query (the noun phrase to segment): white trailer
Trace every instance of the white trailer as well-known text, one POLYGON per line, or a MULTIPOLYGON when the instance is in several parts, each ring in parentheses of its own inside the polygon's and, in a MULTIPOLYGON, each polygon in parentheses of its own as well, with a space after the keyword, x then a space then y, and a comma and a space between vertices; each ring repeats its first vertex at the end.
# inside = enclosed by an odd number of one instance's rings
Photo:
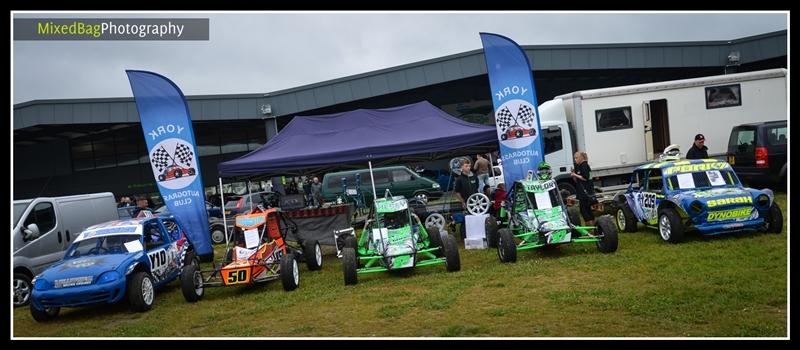
POLYGON ((559 96, 539 106, 539 110, 546 151, 545 159, 551 166, 562 188, 568 191, 572 190, 569 172, 572 167, 572 154, 577 150, 587 151, 596 186, 607 192, 622 188, 634 168, 657 158, 664 148, 671 144, 679 144, 684 155, 692 145, 694 136, 699 133, 705 134, 709 156, 722 158, 727 150, 728 139, 733 126, 745 123, 787 119, 787 69, 772 69, 761 71, 580 91, 559 96), (563 146, 558 151, 547 153, 548 129, 551 136, 550 149, 558 142, 563 146), (552 139, 557 131, 562 140, 552 139))

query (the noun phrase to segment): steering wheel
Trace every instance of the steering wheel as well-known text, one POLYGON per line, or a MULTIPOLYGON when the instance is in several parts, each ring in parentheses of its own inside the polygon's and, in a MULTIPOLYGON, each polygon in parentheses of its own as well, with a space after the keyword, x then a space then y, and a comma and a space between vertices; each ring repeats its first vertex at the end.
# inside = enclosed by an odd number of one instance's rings
POLYGON ((467 210, 470 214, 475 215, 480 215, 488 212, 490 201, 486 195, 482 193, 474 193, 468 197, 466 202, 467 210))
MULTIPOLYGON (((111 254, 120 253, 125 253, 125 251, 121 245, 114 245, 116 246, 111 246, 111 247, 107 249, 108 253, 113 253, 111 254)), ((103 249, 105 249, 104 247, 103 249)))
POLYGON ((108 252, 108 249, 103 247, 98 246, 91 249, 87 252, 87 255, 97 254, 101 254, 100 253, 101 248, 102 250, 108 252))

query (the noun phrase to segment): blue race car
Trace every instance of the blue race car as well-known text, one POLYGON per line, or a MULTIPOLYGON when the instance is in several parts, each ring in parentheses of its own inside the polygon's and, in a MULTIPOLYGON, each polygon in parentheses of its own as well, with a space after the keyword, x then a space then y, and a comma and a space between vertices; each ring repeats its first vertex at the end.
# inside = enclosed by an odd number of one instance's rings
POLYGON ((30 311, 35 320, 41 322, 55 318, 62 307, 71 307, 102 303, 116 303, 127 295, 134 311, 146 311, 152 308, 154 301, 154 290, 178 278, 185 264, 195 264, 199 262, 178 222, 173 217, 149 217, 140 219, 118 220, 89 227, 76 238, 66 252, 64 258, 34 278, 30 311))
POLYGON ((775 197, 771 189, 758 190, 744 187, 729 164, 715 159, 681 160, 677 151, 668 147, 658 161, 638 167, 633 172, 628 189, 614 196, 618 206, 616 213, 616 221, 619 231, 632 232, 637 230, 637 223, 643 223, 646 227, 657 228, 663 240, 673 243, 682 242, 685 231, 696 231, 704 235, 712 235, 731 232, 761 230, 773 233, 781 233, 783 224, 782 211, 775 201, 775 197))

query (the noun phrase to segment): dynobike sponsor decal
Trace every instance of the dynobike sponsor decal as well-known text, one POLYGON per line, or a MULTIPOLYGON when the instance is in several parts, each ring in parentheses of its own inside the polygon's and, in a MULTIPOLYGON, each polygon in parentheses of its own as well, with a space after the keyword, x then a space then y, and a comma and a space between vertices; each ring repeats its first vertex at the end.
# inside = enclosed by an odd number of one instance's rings
POLYGON ((711 222, 714 221, 720 221, 733 220, 740 221, 749 219, 753 219, 757 218, 758 212, 754 209, 756 208, 747 207, 733 209, 720 211, 709 212, 707 216, 707 221, 711 222))
POLYGON ((664 176, 666 176, 678 173, 684 173, 704 171, 715 170, 719 170, 726 169, 730 167, 728 163, 720 162, 714 163, 705 163, 697 164, 681 165, 673 166, 669 167, 664 170, 664 176))
POLYGON ((555 189, 557 186, 555 180, 550 180, 543 183, 539 182, 524 182, 525 190, 528 192, 546 192, 555 189))

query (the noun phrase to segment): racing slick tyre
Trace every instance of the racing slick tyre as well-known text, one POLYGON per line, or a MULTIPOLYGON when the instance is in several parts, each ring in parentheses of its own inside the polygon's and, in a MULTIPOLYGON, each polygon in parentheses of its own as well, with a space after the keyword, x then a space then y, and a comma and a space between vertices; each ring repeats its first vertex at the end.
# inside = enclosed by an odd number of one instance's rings
POLYGON ((285 255, 281 258, 280 265, 280 275, 282 282, 283 287, 285 291, 291 291, 296 289, 299 285, 299 269, 294 254, 289 253, 285 255))
POLYGON ((345 239, 344 243, 344 247, 347 248, 351 248, 356 249, 357 247, 357 240, 355 236, 353 235, 348 235, 345 239))
POLYGON ((174 176, 175 178, 179 178, 182 177, 183 174, 181 170, 180 169, 176 169, 174 172, 174 176))
POLYGON ((581 220, 581 215, 579 209, 574 207, 570 207, 567 211, 570 222, 575 226, 580 226, 582 225, 581 220))
POLYGON ((312 271, 320 270, 322 266, 323 262, 322 254, 320 245, 318 241, 314 240, 311 240, 304 242, 303 250, 303 254, 305 258, 308 269, 312 271))
POLYGON ((204 292, 202 277, 197 265, 193 264, 189 264, 182 270, 180 278, 181 290, 186 301, 191 302, 196 302, 203 298, 204 292))
POLYGON ((427 231, 429 238, 430 243, 429 247, 432 248, 439 247, 442 248, 437 250, 433 253, 438 257, 441 257, 445 255, 443 250, 444 248, 442 242, 442 235, 437 227, 429 227, 427 231))
POLYGON ((605 215, 598 218, 596 224, 596 233, 603 236, 596 244, 599 251, 605 253, 615 252, 618 247, 618 236, 617 229, 612 219, 609 216, 605 215))
POLYGON ((488 247, 493 248, 497 248, 497 240, 498 230, 497 221, 495 217, 490 215, 486 218, 485 225, 485 234, 487 242, 488 247))
POLYGON ((619 231, 626 232, 635 232, 637 229, 637 221, 629 207, 626 202, 618 202, 618 208, 615 215, 616 219, 616 224, 619 231))
POLYGON ((161 182, 165 181, 166 178, 165 175, 161 174, 162 175, 158 175, 158 179, 160 183, 161 182))
POLYGON ((767 232, 772 233, 778 234, 782 232, 783 224, 783 217, 782 212, 780 208, 777 203, 773 203, 769 210, 766 220, 768 224, 767 227, 767 232))
POLYGON ((665 241, 672 243, 679 243, 683 241, 684 235, 684 227, 678 214, 673 208, 666 208, 659 211, 658 229, 662 239, 665 241))
POLYGON ((188 174, 191 176, 196 174, 196 170, 194 168, 191 168, 188 170, 188 174))
POLYGON ((507 135, 504 133, 502 134, 501 135, 501 140, 505 140, 507 139, 507 135))
POLYGON ((33 287, 32 283, 31 278, 27 275, 23 273, 14 273, 14 307, 27 305, 30 301, 30 297, 32 292, 33 287))
POLYGON ((507 228, 502 229, 498 230, 498 256, 501 262, 505 263, 510 262, 516 262, 517 255, 516 246, 513 235, 511 230, 507 228))
POLYGON ((141 312, 147 311, 151 309, 154 303, 154 297, 155 295, 152 277, 147 272, 134 272, 131 276, 127 283, 127 291, 131 306, 134 311, 141 312))
POLYGON ((57 307, 51 308, 45 308, 45 310, 40 310, 35 307, 31 303, 30 308, 31 314, 34 320, 38 322, 44 322, 49 321, 57 317, 61 309, 57 307))
POLYGON ((210 237, 213 245, 214 244, 221 244, 225 242, 225 236, 224 227, 221 225, 213 225, 210 229, 210 237))
POLYGON ((460 257, 459 253, 458 246, 455 239, 452 235, 448 234, 442 237, 443 243, 442 241, 446 260, 445 259, 446 270, 450 272, 456 271, 460 271, 460 257))
POLYGON ((515 131, 515 136, 516 138, 520 138, 523 137, 524 134, 522 130, 519 130, 515 131))
POLYGON ((357 274, 357 267, 358 269, 357 261, 356 252, 354 248, 345 247, 343 251, 343 259, 342 264, 343 268, 344 280, 345 285, 354 285, 358 283, 357 274))

